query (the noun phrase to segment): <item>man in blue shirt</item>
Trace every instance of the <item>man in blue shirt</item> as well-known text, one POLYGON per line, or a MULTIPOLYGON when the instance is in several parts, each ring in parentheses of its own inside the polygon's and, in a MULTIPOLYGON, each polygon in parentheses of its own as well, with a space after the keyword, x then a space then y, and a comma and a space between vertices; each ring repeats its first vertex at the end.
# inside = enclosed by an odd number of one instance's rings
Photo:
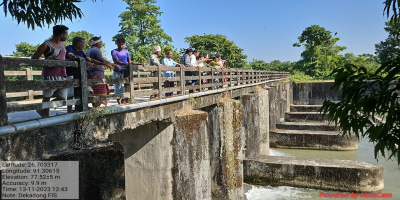
MULTIPOLYGON (((177 62, 175 62, 172 58, 172 51, 168 51, 166 52, 166 56, 162 61, 162 65, 169 67, 174 67, 179 66, 177 62)), ((174 72, 172 71, 164 71, 163 74, 164 77, 175 77, 174 72)), ((164 88, 173 87, 175 86, 174 82, 172 81, 165 81, 164 86, 164 88)), ((164 94, 166 95, 164 96, 172 96, 173 94, 173 92, 169 92, 164 94)))
MULTIPOLYGON (((86 55, 83 51, 85 47, 85 39, 81 37, 74 37, 72 41, 72 45, 67 46, 66 49, 66 60, 75 60, 81 57, 85 58, 87 67, 91 67, 95 64, 100 65, 104 64, 104 63, 88 57, 86 55)), ((67 80, 70 80, 74 79, 74 73, 79 73, 77 68, 70 67, 66 67, 67 76, 67 80)), ((69 89, 68 87, 68 99, 72 99, 74 96, 74 87, 70 87, 69 89)), ((72 106, 67 106, 67 112, 70 113, 72 112, 72 106)))

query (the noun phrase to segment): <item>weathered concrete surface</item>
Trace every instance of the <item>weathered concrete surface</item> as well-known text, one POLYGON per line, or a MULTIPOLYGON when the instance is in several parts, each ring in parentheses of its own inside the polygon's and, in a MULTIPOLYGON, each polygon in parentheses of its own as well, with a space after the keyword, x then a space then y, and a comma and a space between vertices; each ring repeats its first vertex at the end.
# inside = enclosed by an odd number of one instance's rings
POLYGON ((365 162, 346 160, 311 159, 287 157, 267 156, 254 159, 248 159, 244 160, 244 168, 245 182, 251 184, 278 186, 290 186, 320 189, 345 191, 364 192, 375 192, 383 189, 383 166, 365 162))
POLYGON ((321 107, 323 105, 291 105, 290 108, 290 112, 318 112, 318 111, 321 107))
POLYGON ((341 94, 337 92, 333 92, 330 88, 333 86, 333 82, 305 82, 303 83, 294 83, 293 86, 293 104, 298 105, 322 105, 324 100, 339 101, 341 100, 341 94))
POLYGON ((92 144, 91 146, 78 150, 70 150, 55 152, 55 154, 47 154, 43 160, 60 161, 72 160, 73 161, 79 161, 79 200, 90 200, 94 199, 99 200, 122 200, 127 199, 125 195, 125 186, 124 163, 124 154, 122 146, 120 144, 113 142, 104 142, 102 143, 92 144))
MULTIPOLYGON (((130 150, 132 154, 125 155, 125 160, 139 160, 140 155, 145 157, 149 152, 151 159, 157 160, 162 157, 161 152, 152 152, 156 145, 164 145, 171 133, 168 127, 165 134, 159 127, 164 125, 158 124, 156 129, 153 122, 160 122, 173 124, 174 127, 178 126, 174 120, 176 112, 180 111, 183 107, 190 107, 197 109, 218 104, 221 98, 225 97, 232 98, 240 97, 244 93, 251 93, 255 91, 255 87, 249 87, 245 88, 237 89, 223 93, 217 93, 186 100, 134 110, 128 110, 122 113, 116 113, 108 115, 98 120, 93 121, 87 133, 78 136, 74 134, 75 126, 75 122, 61 124, 57 124, 52 127, 41 128, 36 130, 13 134, 6 136, 0 137, 0 160, 43 160, 49 154, 55 155, 62 150, 66 151, 73 150, 75 139, 79 138, 81 144, 87 145, 112 138, 114 134, 122 133, 134 135, 146 134, 150 131, 149 135, 145 136, 134 145, 127 141, 127 144, 131 144, 130 150), (143 148, 143 152, 137 149, 143 148), (138 156, 134 156, 137 152, 138 156)), ((166 160, 171 158, 172 168, 170 175, 159 175, 165 172, 169 167, 170 161, 153 161, 163 163, 159 168, 149 168, 151 172, 142 172, 150 174, 159 179, 149 181, 157 184, 162 189, 156 190, 151 194, 157 198, 168 199, 169 187, 170 187, 172 199, 185 199, 195 192, 199 199, 208 199, 211 195, 209 182, 205 181, 206 177, 201 172, 205 171, 206 161, 197 161, 197 167, 202 166, 201 170, 195 168, 191 171, 184 171, 189 165, 185 165, 177 158, 185 153, 177 150, 189 149, 186 144, 185 148, 178 147, 174 144, 183 145, 177 141, 186 139, 194 139, 199 135, 195 132, 190 134, 173 128, 173 135, 170 144, 165 146, 169 148, 175 145, 176 149, 163 152, 166 160), (171 183, 172 187, 163 185, 158 180, 167 180, 169 177, 176 182, 171 183), (196 184, 188 183, 182 181, 180 185, 177 182, 184 177, 196 180, 196 184), (179 186, 180 191, 189 192, 179 195, 176 191, 179 186), (199 180, 203 180, 204 187, 198 187, 199 180), (179 160, 182 169, 178 169, 175 165, 179 160), (196 135, 196 137, 189 138, 189 135, 196 135), (186 133, 185 138, 179 135, 186 133), (203 178, 198 178, 200 173, 203 178), (197 195, 199 192, 205 195, 197 195), (164 189, 164 193, 159 192, 164 189)), ((130 166, 126 165, 126 171, 130 171, 140 165, 146 165, 145 161, 140 161, 144 163, 130 166)), ((275 83, 270 82, 259 86, 264 87, 274 84, 278 87, 282 83, 275 83)), ((193 142, 191 145, 207 147, 208 142, 202 144, 193 142)), ((122 144, 126 139, 124 135, 120 140, 122 144)), ((204 127, 207 122, 202 122, 199 126, 204 127)), ((204 149, 208 156, 210 151, 204 149)), ((199 149, 189 151, 196 152, 200 151, 199 149)), ((147 192, 143 190, 137 193, 140 197, 140 192, 147 192)), ((183 129, 188 127, 178 125, 183 129)), ((136 174, 132 174, 128 176, 139 176, 136 174)), ((203 136, 200 140, 206 140, 203 136)), ((179 159, 191 159, 183 157, 179 159)), ((128 196, 130 191, 128 188, 127 194, 128 196)), ((280 108, 279 113, 283 112, 280 108)))
POLYGON ((269 90, 268 91, 269 101, 269 130, 273 130, 276 129, 276 124, 284 120, 285 114, 288 110, 291 99, 287 99, 291 97, 290 95, 291 91, 286 89, 288 89, 292 88, 287 86, 291 83, 285 81, 283 82, 278 84, 274 84, 264 87, 269 90))
POLYGON ((270 86, 266 88, 268 90, 269 100, 269 120, 268 118, 269 128, 271 130, 276 129, 276 124, 280 122, 280 119, 281 117, 279 113, 279 105, 277 100, 278 96, 277 95, 277 91, 276 86, 270 86))
POLYGON ((336 150, 340 151, 349 150, 354 150, 358 149, 358 140, 355 135, 349 136, 342 136, 341 132, 333 131, 321 131, 299 130, 287 130, 278 129, 270 131, 270 147, 283 148, 310 149, 321 150, 336 150))
POLYGON ((68 123, 57 126, 26 132, 18 133, 10 135, 4 137, 0 137, 0 160, 13 161, 36 160, 42 160, 44 155, 52 154, 56 151, 64 150, 69 148, 70 144, 74 142, 74 136, 72 133, 75 128, 73 123, 68 123))
POLYGON ((171 143, 173 136, 174 126, 170 123, 155 122, 141 126, 132 130, 126 130, 122 132, 110 135, 109 138, 121 144, 124 149, 125 171, 126 193, 127 199, 137 200, 146 199, 174 199, 172 195, 172 184, 173 180, 172 175, 173 162, 172 157, 173 153, 171 143))
POLYGON ((245 94, 241 96, 241 98, 243 105, 243 119, 242 123, 244 127, 245 131, 245 157, 255 157, 259 155, 269 155, 269 118, 269 105, 268 90, 263 89, 258 87, 253 94, 245 94))
POLYGON ((339 127, 332 124, 325 123, 321 122, 283 122, 276 125, 277 130, 278 129, 297 130, 301 130, 320 131, 339 131, 339 127))
POLYGON ((175 129, 174 133, 174 137, 172 142, 173 146, 173 187, 172 191, 174 199, 211 199, 211 181, 209 149, 209 138, 208 115, 206 112, 192 110, 190 109, 186 109, 175 115, 175 120, 173 124, 175 129))
POLYGON ((287 112, 289 113, 285 113, 285 115, 284 120, 287 122, 327 122, 328 116, 325 115, 325 116, 317 112, 287 112))
POLYGON ((244 145, 244 138, 243 127, 241 126, 243 107, 240 101, 224 98, 214 107, 208 108, 210 125, 210 156, 211 164, 212 186, 212 199, 243 199, 244 196, 243 191, 243 156, 242 149, 244 145))

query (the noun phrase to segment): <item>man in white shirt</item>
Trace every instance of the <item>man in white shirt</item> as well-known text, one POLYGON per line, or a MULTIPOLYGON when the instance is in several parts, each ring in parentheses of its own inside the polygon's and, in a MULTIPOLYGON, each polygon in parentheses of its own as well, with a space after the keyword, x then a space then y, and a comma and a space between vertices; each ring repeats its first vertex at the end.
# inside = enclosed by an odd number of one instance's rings
POLYGON ((198 67, 197 60, 196 58, 199 56, 200 52, 198 50, 194 50, 192 55, 190 57, 190 62, 192 67, 198 67))

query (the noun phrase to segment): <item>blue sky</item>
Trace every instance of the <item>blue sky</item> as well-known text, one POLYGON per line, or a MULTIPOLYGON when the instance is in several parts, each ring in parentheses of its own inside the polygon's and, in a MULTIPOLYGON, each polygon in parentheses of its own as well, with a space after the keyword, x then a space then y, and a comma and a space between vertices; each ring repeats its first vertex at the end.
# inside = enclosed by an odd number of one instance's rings
MULTIPOLYGON (((250 61, 254 59, 263 60, 269 62, 273 60, 290 61, 298 61, 303 48, 292 47, 293 43, 297 42, 297 38, 307 26, 320 25, 333 33, 337 32, 340 39, 338 45, 347 46, 346 52, 351 52, 357 55, 365 53, 375 54, 374 45, 386 38, 387 34, 384 30, 384 22, 388 20, 383 15, 383 0, 287 0, 283 1, 273 0, 194 0, 190 1, 174 0, 159 0, 157 4, 163 13, 160 18, 161 26, 168 35, 172 37, 175 48, 187 48, 188 44, 184 43, 184 38, 192 35, 213 34, 221 34, 225 35, 244 51, 250 61)), ((118 31, 120 19, 118 17, 127 7, 126 3, 121 0, 97 0, 96 4, 90 0, 78 4, 86 16, 81 19, 77 19, 72 22, 68 21, 62 22, 73 31, 85 30, 96 35, 101 35, 106 45, 106 52, 110 52, 115 46, 111 39, 118 31)), ((9 16, 5 17, 1 7, 0 22, 1 26, 0 37, 0 55, 10 55, 15 49, 15 44, 22 42, 27 42, 31 44, 39 44, 51 35, 51 26, 42 29, 38 28, 34 31, 27 29, 24 23, 19 24, 9 16)), ((107 55, 110 60, 111 55, 107 55)))

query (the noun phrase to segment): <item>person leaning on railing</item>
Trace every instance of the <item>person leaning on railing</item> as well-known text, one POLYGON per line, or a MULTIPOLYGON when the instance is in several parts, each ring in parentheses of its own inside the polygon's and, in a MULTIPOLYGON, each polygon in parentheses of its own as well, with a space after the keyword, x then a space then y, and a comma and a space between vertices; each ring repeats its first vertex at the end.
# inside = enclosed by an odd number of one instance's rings
MULTIPOLYGON (((217 69, 223 69, 224 67, 219 64, 221 63, 218 63, 218 58, 216 57, 211 58, 214 60, 210 62, 209 65, 214 68, 217 69)), ((215 76, 220 76, 220 73, 219 72, 215 72, 214 75, 215 76)), ((214 80, 214 83, 219 83, 219 79, 218 78, 214 80)), ((214 89, 218 89, 219 87, 220 86, 215 86, 214 89)))
MULTIPOLYGON (((68 27, 61 25, 55 25, 53 28, 53 34, 51 39, 47 40, 39 46, 35 53, 32 55, 31 59, 39 59, 43 54, 45 57, 45 59, 58 60, 65 60, 66 51, 65 46, 62 42, 66 41, 68 36, 68 27)), ((67 76, 66 68, 61 66, 59 67, 43 67, 42 72, 42 81, 65 81, 67 76)), ((58 88, 54 89, 43 89, 43 98, 42 102, 49 102, 52 96, 57 98, 53 100, 66 100, 67 98, 68 88, 58 88)), ((49 108, 44 108, 46 109, 37 110, 37 112, 40 116, 45 117, 49 116, 49 108)))
MULTIPOLYGON (((101 37, 92 37, 89 42, 91 46, 91 47, 86 53, 86 54, 89 58, 94 59, 99 61, 104 64, 98 65, 94 65, 94 66, 87 69, 88 75, 88 79, 103 79, 105 78, 104 71, 105 70, 104 66, 106 66, 112 68, 112 67, 116 68, 120 70, 121 68, 119 65, 113 64, 107 61, 103 58, 102 53, 100 50, 102 46, 102 42, 101 37)), ((109 89, 107 84, 98 84, 93 86, 92 87, 93 91, 92 95, 96 96, 109 95, 110 93, 109 89)), ((99 107, 102 103, 107 106, 107 101, 102 101, 104 102, 94 102, 92 103, 93 107, 99 107)))
MULTIPOLYGON (((66 49, 66 60, 77 60, 80 58, 78 57, 83 57, 86 61, 86 66, 88 67, 92 67, 96 64, 97 65, 101 65, 105 64, 97 60, 87 57, 83 50, 85 47, 85 39, 81 37, 74 37, 72 41, 72 45, 67 46, 66 49)), ((79 73, 80 73, 78 69, 76 68, 70 67, 66 67, 67 76, 67 80, 71 80, 74 79, 74 74, 79 73)), ((74 87, 70 87, 69 89, 68 87, 68 99, 72 99, 74 96, 74 87)), ((70 113, 72 112, 72 104, 71 106, 67 106, 67 112, 70 113)))
MULTIPOLYGON (((149 65, 152 66, 162 66, 159 59, 159 56, 161 56, 161 47, 159 46, 155 46, 153 50, 153 54, 151 56, 149 60, 149 65)), ((158 88, 158 83, 153 83, 153 90, 158 88)), ((157 94, 152 94, 150 97, 150 99, 157 98, 157 94)))
MULTIPOLYGON (((114 64, 118 64, 121 68, 119 71, 117 68, 114 69, 113 74, 113 79, 120 79, 125 78, 125 70, 129 71, 130 70, 126 67, 130 64, 139 65, 143 65, 143 63, 140 63, 132 62, 129 53, 125 48, 125 44, 126 42, 124 38, 120 38, 116 39, 117 49, 112 50, 111 53, 112 59, 113 57, 114 64)), ((114 93, 117 94, 121 94, 125 93, 124 83, 114 83, 114 93)), ((127 102, 127 100, 125 99, 117 99, 118 104, 123 104, 127 102)))
MULTIPOLYGON (((180 64, 184 65, 186 67, 195 67, 191 65, 191 55, 193 54, 193 50, 189 48, 189 49, 186 50, 184 55, 182 56, 180 60, 180 64)), ((185 85, 188 86, 194 86, 196 83, 196 81, 194 80, 190 81, 185 81, 185 85)), ((194 72, 190 71, 185 71, 185 76, 194 76, 194 72)), ((192 93, 193 91, 194 90, 189 90, 189 93, 192 93)))
MULTIPOLYGON (((179 67, 179 64, 172 59, 172 55, 173 55, 172 51, 167 51, 166 53, 166 57, 162 60, 162 64, 167 67, 179 67)), ((168 80, 164 82, 164 88, 172 87, 176 86, 175 85, 173 81, 168 81, 168 80)), ((175 77, 174 72, 172 71, 164 71, 163 74, 164 77, 175 77)), ((167 92, 169 93, 165 93, 165 95, 166 97, 174 95, 173 94, 173 92, 167 92)))

